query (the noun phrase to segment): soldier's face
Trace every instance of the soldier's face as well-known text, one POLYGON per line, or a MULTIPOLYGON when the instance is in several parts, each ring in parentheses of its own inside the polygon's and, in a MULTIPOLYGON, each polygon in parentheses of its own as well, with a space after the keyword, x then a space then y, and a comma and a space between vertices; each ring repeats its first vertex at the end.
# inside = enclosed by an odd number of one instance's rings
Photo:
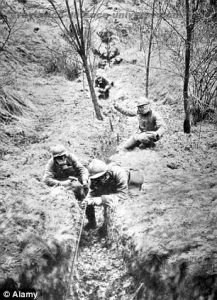
POLYGON ((107 171, 105 174, 98 178, 92 179, 91 180, 91 184, 90 188, 92 189, 96 189, 98 188, 102 185, 106 183, 110 177, 110 175, 107 171))
POLYGON ((102 83, 102 79, 100 78, 98 78, 96 82, 96 87, 100 87, 102 83))
POLYGON ((110 175, 107 171, 105 174, 100 177, 100 180, 102 184, 105 184, 108 180, 110 177, 110 175))
POLYGON ((64 167, 66 164, 66 155, 62 155, 62 156, 55 157, 55 161, 60 167, 64 167))
POLYGON ((148 105, 140 105, 142 106, 138 106, 138 108, 137 112, 140 114, 146 115, 147 114, 150 112, 150 106, 148 105))

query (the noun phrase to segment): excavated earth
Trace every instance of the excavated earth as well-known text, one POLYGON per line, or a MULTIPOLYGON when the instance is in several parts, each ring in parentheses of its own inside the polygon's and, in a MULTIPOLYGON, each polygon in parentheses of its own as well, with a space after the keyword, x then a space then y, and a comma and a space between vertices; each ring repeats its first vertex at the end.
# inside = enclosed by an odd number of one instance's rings
MULTIPOLYGON (((17 85, 12 87, 20 97, 28 102, 29 110, 24 109, 24 114, 11 122, 0 124, 1 149, 0 174, 0 184, 1 188, 0 209, 1 218, 0 225, 0 290, 20 289, 24 290, 33 289, 40 294, 39 299, 118 300, 151 299, 187 299, 213 300, 217 298, 217 254, 216 250, 217 238, 216 222, 217 208, 217 185, 216 124, 205 122, 193 127, 191 134, 185 135, 182 128, 183 112, 181 97, 181 83, 162 72, 152 70, 150 85, 150 97, 153 101, 153 107, 162 114, 167 125, 167 131, 155 148, 132 151, 120 154, 115 153, 116 146, 131 134, 137 126, 137 119, 124 117, 112 108, 112 102, 115 98, 119 104, 133 109, 135 99, 144 94, 144 80, 145 76, 143 54, 138 51, 137 46, 124 50, 125 44, 121 49, 124 62, 118 66, 107 67, 99 73, 114 82, 109 101, 100 100, 105 121, 96 120, 89 95, 88 87, 81 74, 79 78, 72 82, 61 76, 47 76, 41 65, 36 64, 40 52, 46 54, 39 48, 31 57, 26 57, 28 50, 23 45, 25 61, 15 75, 17 85), (98 230, 82 231, 76 262, 74 258, 84 212, 70 190, 46 187, 42 180, 45 165, 50 156, 50 147, 60 142, 77 155, 85 166, 95 157, 119 164, 124 167, 142 170, 145 180, 141 190, 136 189, 130 190, 130 198, 109 211, 108 235, 101 235, 98 230)), ((41 25, 38 37, 31 35, 36 25, 32 20, 28 25, 29 35, 35 44, 42 45, 41 40, 48 28, 41 25)), ((103 223, 102 208, 97 208, 98 228, 103 223)), ((50 31, 48 39, 53 35, 50 31)))

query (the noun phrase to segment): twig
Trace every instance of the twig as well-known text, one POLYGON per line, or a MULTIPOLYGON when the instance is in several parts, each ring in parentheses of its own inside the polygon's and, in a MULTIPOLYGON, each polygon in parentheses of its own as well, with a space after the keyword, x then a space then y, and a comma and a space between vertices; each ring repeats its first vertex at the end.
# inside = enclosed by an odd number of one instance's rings
POLYGON ((83 93, 85 97, 85 86, 84 75, 84 71, 82 68, 82 79, 83 89, 83 93))
POLYGON ((112 133, 114 130, 114 129, 111 118, 109 118, 110 128, 112 133))

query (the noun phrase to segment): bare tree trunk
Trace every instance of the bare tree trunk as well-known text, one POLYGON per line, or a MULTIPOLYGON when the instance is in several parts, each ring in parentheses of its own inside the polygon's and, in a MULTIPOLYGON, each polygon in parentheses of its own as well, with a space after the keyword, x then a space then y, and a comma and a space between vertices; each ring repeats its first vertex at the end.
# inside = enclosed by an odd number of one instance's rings
POLYGON ((92 101, 94 106, 94 111, 95 109, 96 116, 98 120, 103 120, 102 114, 101 113, 100 108, 98 104, 97 98, 93 84, 89 67, 86 57, 82 57, 83 64, 86 76, 88 83, 88 84, 90 91, 92 101))
MULTIPOLYGON (((101 114, 93 84, 93 81, 91 75, 91 71, 90 66, 88 63, 88 54, 90 50, 91 28, 89 22, 89 27, 87 27, 87 34, 85 34, 85 24, 83 7, 84 1, 82 0, 74 0, 73 2, 75 18, 73 19, 73 15, 69 4, 69 0, 65 0, 65 3, 68 15, 68 19, 70 23, 69 29, 62 16, 56 4, 53 0, 47 0, 51 5, 60 22, 59 26, 64 33, 69 43, 72 47, 79 55, 82 61, 89 87, 92 101, 94 106, 95 113, 98 120, 103 120, 102 114, 101 114)), ((92 17, 92 19, 97 16, 96 15, 92 17)))
POLYGON ((185 64, 184 81, 183 92, 184 106, 185 118, 183 126, 184 132, 185 133, 190 133, 191 129, 190 118, 190 108, 188 91, 189 79, 190 62, 191 56, 191 42, 192 38, 193 24, 190 24, 190 15, 189 17, 190 11, 189 0, 185 0, 186 8, 186 25, 187 37, 185 43, 185 64))
POLYGON ((149 40, 148 54, 147 58, 146 75, 146 97, 148 97, 149 81, 149 76, 150 64, 151 56, 152 46, 154 25, 155 10, 155 6, 156 0, 153 0, 152 12, 151 21, 151 30, 149 40))

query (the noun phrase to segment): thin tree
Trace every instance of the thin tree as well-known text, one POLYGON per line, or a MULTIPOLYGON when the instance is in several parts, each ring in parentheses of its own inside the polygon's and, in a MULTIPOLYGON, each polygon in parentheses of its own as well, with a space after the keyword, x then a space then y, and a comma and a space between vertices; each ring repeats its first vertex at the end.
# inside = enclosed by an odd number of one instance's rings
POLYGON ((91 97, 96 115, 97 119, 102 120, 103 119, 97 99, 97 97, 94 88, 92 75, 90 66, 88 62, 88 57, 90 48, 91 40, 91 22, 97 14, 97 11, 93 11, 89 17, 89 22, 85 16, 84 1, 82 0, 73 0, 73 12, 69 5, 69 1, 65 0, 65 5, 68 18, 70 25, 69 27, 64 20, 61 9, 60 11, 57 6, 53 0, 47 0, 51 5, 60 23, 61 28, 63 29, 67 40, 79 56, 82 62, 86 76, 89 88, 91 97))
POLYGON ((151 59, 152 45, 154 34, 154 24, 155 12, 155 8, 156 0, 153 0, 152 10, 151 17, 151 24, 150 33, 149 42, 147 58, 146 73, 146 97, 148 97, 149 81, 149 77, 150 63, 151 59))
POLYGON ((183 91, 184 107, 185 117, 183 126, 184 132, 185 133, 189 133, 191 132, 190 111, 190 104, 188 91, 189 85, 190 73, 191 51, 191 47, 193 38, 194 26, 195 28, 196 13, 198 9, 199 4, 199 0, 185 0, 186 25, 186 29, 185 50, 185 61, 184 80, 183 91))

